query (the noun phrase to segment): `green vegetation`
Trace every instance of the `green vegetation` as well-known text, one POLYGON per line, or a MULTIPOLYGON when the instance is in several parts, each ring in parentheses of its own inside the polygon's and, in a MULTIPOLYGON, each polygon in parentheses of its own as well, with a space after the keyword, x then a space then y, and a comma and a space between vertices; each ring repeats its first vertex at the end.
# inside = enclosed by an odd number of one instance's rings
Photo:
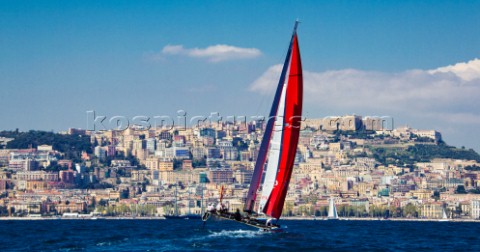
POLYGON ((474 194, 480 194, 480 189, 479 188, 475 188, 467 191, 469 192, 467 193, 474 194))
POLYGON ((471 165, 473 166, 468 166, 464 167, 465 170, 472 171, 480 171, 480 167, 475 165, 471 165))
POLYGON ((239 151, 244 151, 248 149, 248 145, 242 138, 238 137, 234 137, 232 141, 233 146, 238 148, 239 151))
POLYGON ((45 167, 45 170, 48 171, 53 172, 57 172, 62 170, 66 170, 69 168, 65 165, 59 165, 57 162, 53 161, 52 161, 49 166, 45 167))
POLYGON ((416 137, 412 137, 410 138, 414 140, 414 142, 418 142, 433 143, 436 141, 431 138, 427 137, 423 137, 415 136, 416 137))
POLYGON ((404 164, 410 165, 414 163, 415 161, 420 162, 424 162, 429 160, 419 159, 416 157, 405 148, 386 148, 382 147, 378 148, 373 147, 370 149, 373 154, 373 158, 382 164, 387 165, 393 164, 396 165, 406 165, 404 164))
POLYGON ((403 217, 418 217, 419 213, 419 211, 416 206, 411 203, 408 203, 403 209, 403 217))
POLYGON ((204 158, 200 159, 193 159, 192 164, 192 165, 194 168, 201 167, 206 167, 206 159, 204 158))
POLYGON ((183 165, 183 160, 181 159, 173 159, 173 165, 175 170, 181 169, 183 165))
POLYGON ((106 204, 104 205, 100 204, 96 207, 98 212, 105 216, 154 216, 157 212, 156 207, 152 205, 137 204, 139 205, 132 204, 128 205, 123 203, 121 204, 110 205, 106 204))
MULTIPOLYGON (((337 205, 338 216, 344 218, 351 217, 364 218, 368 217, 373 218, 383 218, 388 216, 395 218, 418 218, 420 215, 420 209, 412 203, 410 203, 403 207, 399 207, 391 206, 390 207, 384 206, 370 205, 367 212, 367 207, 364 205, 337 205)), ((283 216, 293 216, 297 215, 304 216, 328 217, 328 206, 324 206, 316 207, 312 204, 309 208, 307 205, 299 206, 295 209, 292 202, 286 202, 284 206, 283 216)))
POLYGON ((386 165, 392 164, 397 165, 411 165, 417 162, 428 162, 434 158, 448 158, 455 159, 474 160, 480 163, 480 155, 472 149, 467 150, 456 148, 442 143, 438 145, 426 144, 415 144, 414 146, 390 148, 380 147, 370 147, 373 157, 379 162, 386 165))
POLYGON ((468 160, 474 160, 480 163, 480 155, 472 149, 467 150, 462 148, 462 149, 457 148, 452 146, 449 146, 445 144, 433 145, 429 145, 418 144, 408 147, 408 151, 412 153, 417 157, 424 159, 441 158, 461 159, 468 160))
POLYGON ((143 170, 147 169, 145 166, 141 164, 137 157, 134 156, 130 154, 127 156, 124 155, 123 152, 119 152, 115 157, 108 157, 103 161, 102 162, 104 165, 109 166, 111 165, 111 161, 115 159, 118 160, 118 159, 122 160, 126 160, 129 161, 132 166, 137 166, 138 171, 139 170, 143 170))
POLYGON ((339 139, 341 135, 346 136, 353 139, 373 139, 374 137, 374 131, 363 130, 351 131, 346 131, 338 130, 334 132, 335 134, 335 139, 339 139))
MULTIPOLYGON (((404 207, 400 208, 400 207, 397 208, 393 206, 389 208, 386 206, 380 206, 372 205, 369 207, 369 211, 366 210, 366 206, 361 205, 357 206, 347 205, 341 205, 337 206, 338 214, 339 217, 354 217, 361 218, 359 217, 367 218, 365 217, 376 218, 383 218, 388 216, 395 218, 418 218, 420 214, 420 211, 417 206, 410 203, 404 207)), ((298 207, 297 212, 293 212, 293 207, 287 203, 284 208, 284 216, 291 216, 296 215, 307 216, 328 217, 328 206, 322 206, 315 209, 313 207, 309 208, 310 207, 302 206, 298 207)))
POLYGON ((74 160, 74 162, 78 162, 81 156, 81 152, 84 151, 88 153, 92 153, 92 147, 89 136, 73 135, 67 135, 50 132, 29 130, 28 132, 10 131, 0 131, 0 137, 14 138, 14 140, 8 142, 6 148, 14 149, 36 148, 40 145, 52 145, 54 150, 60 151, 65 154, 65 158, 68 159, 74 160))
POLYGON ((456 194, 467 194, 467 191, 466 191, 464 186, 462 185, 458 185, 455 191, 456 194))

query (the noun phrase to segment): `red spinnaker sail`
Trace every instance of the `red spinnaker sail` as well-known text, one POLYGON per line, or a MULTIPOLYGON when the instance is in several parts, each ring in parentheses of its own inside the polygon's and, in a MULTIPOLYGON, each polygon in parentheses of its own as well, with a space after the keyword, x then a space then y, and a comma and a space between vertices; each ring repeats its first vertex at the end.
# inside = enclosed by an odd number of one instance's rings
POLYGON ((289 45, 287 53, 275 94, 272 106, 266 124, 265 132, 261 143, 252 178, 245 203, 244 211, 248 213, 252 213, 254 208, 257 195, 257 191, 260 185, 264 170, 264 166, 266 162, 267 158, 267 153, 270 146, 270 142, 272 135, 272 131, 274 126, 275 118, 279 106, 281 94, 283 89, 283 86, 285 81, 292 50, 293 42, 296 32, 298 22, 296 22, 294 27, 294 31, 292 35, 289 45))
POLYGON ((301 123, 303 88, 302 68, 297 36, 295 33, 293 40, 293 45, 288 78, 288 84, 286 94, 284 124, 284 130, 281 147, 281 154, 276 181, 271 194, 264 209, 264 213, 267 215, 277 219, 281 216, 288 188, 292 173, 298 142, 301 123))

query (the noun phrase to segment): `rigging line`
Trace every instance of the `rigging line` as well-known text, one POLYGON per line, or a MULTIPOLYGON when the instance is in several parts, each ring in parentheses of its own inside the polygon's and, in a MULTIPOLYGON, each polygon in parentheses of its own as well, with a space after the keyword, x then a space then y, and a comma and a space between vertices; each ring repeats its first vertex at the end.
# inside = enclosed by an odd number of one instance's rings
MULTIPOLYGON (((274 95, 276 87, 276 80, 273 85, 269 86, 265 92, 263 94, 262 90, 260 96, 260 101, 257 106, 257 108, 255 112, 255 116, 267 116, 270 109, 270 107, 266 103, 267 99, 268 101, 273 100, 274 95)), ((265 74, 270 68, 270 67, 264 72, 265 74)), ((265 118, 266 121, 269 118, 265 118)))

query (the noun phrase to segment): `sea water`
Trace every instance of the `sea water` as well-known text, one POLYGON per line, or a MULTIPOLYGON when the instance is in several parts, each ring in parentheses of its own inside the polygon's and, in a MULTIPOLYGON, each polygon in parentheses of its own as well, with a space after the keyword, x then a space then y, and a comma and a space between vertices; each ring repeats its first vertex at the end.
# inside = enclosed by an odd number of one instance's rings
POLYGON ((280 251, 426 251, 480 251, 480 222, 437 222, 415 221, 373 221, 343 220, 339 221, 311 220, 281 220, 283 232, 276 233, 264 232, 232 221, 209 221, 204 225, 201 220, 138 220, 100 219, 96 220, 0 220, 0 251, 280 251))

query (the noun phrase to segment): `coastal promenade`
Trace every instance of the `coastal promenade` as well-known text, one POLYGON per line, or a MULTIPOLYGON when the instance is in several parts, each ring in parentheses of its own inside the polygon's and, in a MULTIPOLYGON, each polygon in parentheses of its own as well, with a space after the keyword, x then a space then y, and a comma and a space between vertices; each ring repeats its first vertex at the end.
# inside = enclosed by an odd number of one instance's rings
MULTIPOLYGON (((122 216, 115 217, 109 216, 96 216, 88 217, 84 216, 76 217, 70 217, 54 216, 52 217, 0 217, 0 221, 6 221, 17 220, 26 221, 33 220, 31 221, 40 220, 96 220, 100 219, 105 220, 123 220, 121 219, 130 220, 165 220, 165 217, 161 216, 142 217, 122 216)), ((444 221, 441 219, 413 218, 390 218, 386 219, 380 218, 340 218, 336 220, 332 220, 325 217, 317 217, 295 216, 291 216, 289 217, 282 217, 282 220, 314 221, 395 221, 428 222, 437 222, 444 221)), ((449 219, 445 222, 480 222, 480 219, 468 219, 449 219)))
POLYGON ((123 219, 132 220, 163 220, 166 218, 162 216, 142 217, 133 217, 129 216, 123 217, 124 216, 112 217, 111 216, 105 217, 101 216, 81 217, 83 216, 77 217, 70 217, 55 216, 51 217, 0 217, 0 221, 19 220, 26 220, 24 221, 33 220, 96 220, 100 219, 105 220, 119 220, 123 219))

